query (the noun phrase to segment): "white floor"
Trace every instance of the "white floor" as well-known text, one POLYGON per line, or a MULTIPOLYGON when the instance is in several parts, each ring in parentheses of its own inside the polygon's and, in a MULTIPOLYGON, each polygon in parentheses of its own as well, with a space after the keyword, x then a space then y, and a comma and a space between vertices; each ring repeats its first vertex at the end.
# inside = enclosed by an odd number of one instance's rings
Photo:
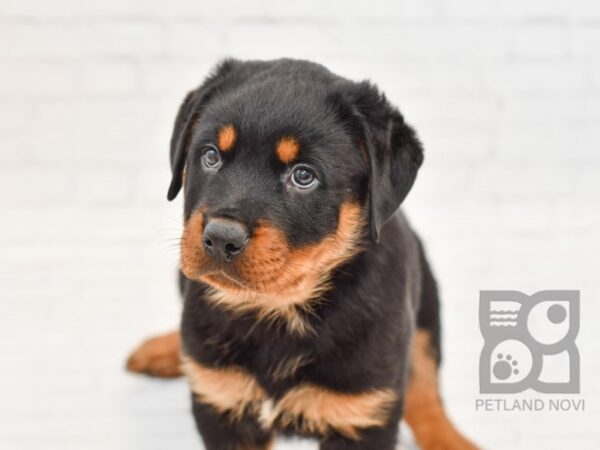
MULTIPOLYGON (((127 374, 122 367, 128 351, 147 335, 171 329, 177 321, 179 309, 175 286, 176 253, 169 250, 169 238, 178 235, 172 224, 176 206, 159 214, 124 208, 119 214, 77 208, 52 211, 10 210, 5 217, 0 259, 2 291, 0 322, 0 449, 188 449, 201 448, 189 413, 187 388, 184 381, 157 381, 127 374)), ((429 248, 444 288, 446 364, 442 375, 448 410, 461 428, 487 448, 547 449, 552 448, 590 449, 597 444, 599 435, 597 424, 600 386, 595 375, 598 370, 598 292, 592 255, 585 252, 586 240, 574 238, 566 246, 555 242, 543 252, 536 242, 505 240, 491 241, 473 232, 463 236, 427 220, 424 212, 414 208, 422 223, 422 234, 431 235, 429 248), (515 288, 527 291, 554 287, 582 288, 582 326, 578 342, 582 359, 582 383, 586 409, 584 413, 508 413, 476 412, 478 354, 482 343, 477 326, 478 288, 515 288)), ((315 448, 312 443, 285 443, 280 448, 294 449, 315 448)))

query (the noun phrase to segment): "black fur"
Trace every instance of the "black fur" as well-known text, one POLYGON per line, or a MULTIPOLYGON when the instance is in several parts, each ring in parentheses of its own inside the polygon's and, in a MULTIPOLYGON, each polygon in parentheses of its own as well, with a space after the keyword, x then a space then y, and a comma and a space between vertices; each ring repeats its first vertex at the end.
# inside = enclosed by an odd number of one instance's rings
MULTIPOLYGON (((362 392, 374 388, 392 388, 401 400, 408 372, 408 343, 416 325, 432 333, 437 359, 440 355, 439 310, 436 286, 421 245, 401 213, 394 214, 411 187, 423 158, 421 145, 401 115, 372 84, 348 81, 313 63, 285 59, 267 62, 226 60, 199 88, 188 95, 177 117, 171 145, 171 164, 173 175, 168 197, 172 200, 180 190, 186 166, 184 217, 189 218, 193 212, 204 207, 205 217, 225 217, 242 222, 251 230, 264 218, 283 231, 292 249, 320 241, 336 229, 341 204, 349 199, 361 205, 368 225, 362 240, 362 251, 338 267, 332 275, 332 286, 314 306, 311 314, 298 310, 315 332, 303 335, 291 333, 282 322, 257 321, 256 313, 235 314, 206 300, 207 285, 181 277, 184 302, 181 331, 186 354, 205 365, 221 367, 235 365, 253 374, 270 397, 276 399, 300 383, 311 383, 341 392, 362 392), (297 192, 286 187, 285 181, 290 169, 278 160, 273 150, 281 135, 292 135, 300 141, 302 162, 313 167, 321 184, 312 192, 297 192), (219 127, 232 122, 239 131, 234 151, 222 155, 224 166, 215 174, 202 168, 202 148, 215 141, 219 127), (309 357, 311 361, 291 377, 275 380, 270 376, 276 363, 301 355, 309 357)), ((208 406, 194 402, 194 415, 208 450, 236 449, 268 442, 269 434, 251 417, 245 417, 236 428, 208 406)), ((400 399, 392 410, 386 427, 363 430, 358 441, 338 435, 320 436, 323 450, 361 449, 384 450, 393 449, 403 406, 400 399)), ((290 426, 284 432, 297 432, 300 427, 290 426)))

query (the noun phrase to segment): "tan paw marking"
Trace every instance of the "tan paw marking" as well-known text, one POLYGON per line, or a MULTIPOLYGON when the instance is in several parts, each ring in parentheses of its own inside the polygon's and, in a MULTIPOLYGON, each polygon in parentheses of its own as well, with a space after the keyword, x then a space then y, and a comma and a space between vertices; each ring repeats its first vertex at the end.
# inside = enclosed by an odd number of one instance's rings
POLYGON ((179 332, 174 332, 152 338, 147 340, 138 348, 132 353, 127 362, 126 369, 132 372, 145 374, 151 376, 165 378, 172 378, 181 376, 181 360, 180 356, 181 340, 179 332))

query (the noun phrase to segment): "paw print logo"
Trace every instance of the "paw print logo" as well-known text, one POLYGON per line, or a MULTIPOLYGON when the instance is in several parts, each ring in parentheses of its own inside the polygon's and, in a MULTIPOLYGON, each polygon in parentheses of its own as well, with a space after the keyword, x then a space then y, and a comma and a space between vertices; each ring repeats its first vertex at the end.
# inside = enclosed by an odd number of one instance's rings
POLYGON ((579 393, 579 354, 575 342, 579 327, 579 291, 542 291, 530 296, 517 291, 482 291, 480 299, 480 326, 484 341, 480 359, 480 393, 518 393, 530 388, 542 393, 579 393), (551 372, 546 366, 552 367, 551 372))
POLYGON ((505 380, 509 379, 513 375, 519 375, 518 361, 509 354, 505 356, 500 352, 497 356, 497 360, 493 367, 493 372, 495 377, 500 380, 505 380))
POLYGON ((490 352, 489 371, 490 381, 496 385, 513 385, 520 382, 525 379, 533 367, 533 355, 527 346, 522 342, 516 339, 505 339, 497 344, 490 352))

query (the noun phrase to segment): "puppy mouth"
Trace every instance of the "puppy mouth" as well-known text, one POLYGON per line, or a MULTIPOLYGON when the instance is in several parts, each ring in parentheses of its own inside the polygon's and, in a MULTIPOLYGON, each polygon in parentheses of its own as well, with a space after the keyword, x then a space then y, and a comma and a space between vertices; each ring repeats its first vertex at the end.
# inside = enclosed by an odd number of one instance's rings
POLYGON ((200 237, 204 235, 204 217, 201 211, 194 213, 186 222, 181 242, 181 269, 188 278, 205 283, 218 290, 238 294, 242 292, 284 296, 291 295, 295 298, 312 296, 318 290, 327 286, 326 280, 333 269, 359 251, 358 242, 362 228, 362 209, 356 204, 349 202, 342 205, 339 215, 339 223, 337 229, 316 243, 296 248, 291 248, 285 232, 267 222, 261 223, 253 228, 252 237, 245 248, 231 259, 215 257, 206 251, 206 244, 200 237))
POLYGON ((244 289, 248 288, 248 281, 239 271, 235 264, 216 261, 206 255, 207 254, 198 247, 191 253, 193 256, 193 264, 182 264, 181 267, 186 276, 191 279, 207 283, 211 285, 225 285, 233 288, 244 289))
POLYGON ((229 269, 221 268, 222 269, 206 271, 200 274, 199 277, 207 280, 210 284, 214 284, 215 281, 218 284, 227 284, 231 285, 232 284, 241 289, 247 289, 247 283, 238 275, 229 269))

